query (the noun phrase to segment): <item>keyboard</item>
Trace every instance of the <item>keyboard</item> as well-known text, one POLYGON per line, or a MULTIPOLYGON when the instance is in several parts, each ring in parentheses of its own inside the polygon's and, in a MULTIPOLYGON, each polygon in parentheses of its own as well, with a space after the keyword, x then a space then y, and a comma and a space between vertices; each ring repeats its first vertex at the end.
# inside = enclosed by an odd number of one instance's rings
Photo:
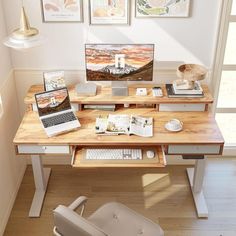
POLYGON ((142 160, 142 150, 140 149, 86 149, 86 160, 142 160))
POLYGON ((72 121, 76 120, 76 118, 73 112, 69 112, 65 113, 62 113, 64 114, 57 115, 47 118, 41 119, 42 122, 45 128, 46 128, 57 125, 72 121))

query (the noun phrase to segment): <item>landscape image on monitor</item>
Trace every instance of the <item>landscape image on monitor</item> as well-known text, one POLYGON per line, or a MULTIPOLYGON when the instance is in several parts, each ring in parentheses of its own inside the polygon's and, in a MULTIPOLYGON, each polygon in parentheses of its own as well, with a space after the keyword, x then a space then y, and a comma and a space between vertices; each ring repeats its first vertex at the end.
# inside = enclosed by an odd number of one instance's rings
POLYGON ((154 44, 90 44, 85 44, 86 70, 87 80, 96 81, 110 81, 115 80, 119 81, 126 80, 135 80, 133 81, 141 80, 148 81, 152 80, 153 70, 154 44))
POLYGON ((36 94, 36 98, 38 109, 39 115, 41 116, 45 115, 49 115, 49 114, 61 111, 68 109, 70 109, 71 106, 70 105, 69 95, 68 94, 67 89, 59 89, 61 90, 56 90, 40 94, 36 94))

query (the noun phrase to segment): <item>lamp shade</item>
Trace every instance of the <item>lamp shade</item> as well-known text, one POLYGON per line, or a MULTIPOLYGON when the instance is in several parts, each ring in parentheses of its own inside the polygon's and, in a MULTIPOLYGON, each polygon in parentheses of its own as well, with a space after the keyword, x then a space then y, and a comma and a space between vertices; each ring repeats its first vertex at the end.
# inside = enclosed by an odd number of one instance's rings
POLYGON ((43 43, 45 39, 39 35, 35 36, 25 39, 20 39, 16 38, 12 35, 8 36, 3 42, 5 46, 18 50, 22 50, 34 47, 39 46, 43 43))
POLYGON ((24 7, 22 5, 21 11, 20 28, 13 31, 11 35, 5 39, 4 39, 3 43, 8 47, 10 47, 14 49, 23 50, 21 49, 26 49, 34 47, 41 45, 44 41, 43 37, 41 36, 39 36, 39 32, 37 29, 30 26, 24 7))

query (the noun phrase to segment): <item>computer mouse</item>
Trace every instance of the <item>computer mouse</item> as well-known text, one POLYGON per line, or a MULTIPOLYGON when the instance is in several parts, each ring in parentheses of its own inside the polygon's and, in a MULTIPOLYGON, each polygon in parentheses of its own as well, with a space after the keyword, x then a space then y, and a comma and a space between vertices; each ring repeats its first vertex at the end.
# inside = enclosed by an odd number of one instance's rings
POLYGON ((154 158, 155 156, 155 152, 151 150, 148 150, 146 153, 147 157, 150 159, 154 158))

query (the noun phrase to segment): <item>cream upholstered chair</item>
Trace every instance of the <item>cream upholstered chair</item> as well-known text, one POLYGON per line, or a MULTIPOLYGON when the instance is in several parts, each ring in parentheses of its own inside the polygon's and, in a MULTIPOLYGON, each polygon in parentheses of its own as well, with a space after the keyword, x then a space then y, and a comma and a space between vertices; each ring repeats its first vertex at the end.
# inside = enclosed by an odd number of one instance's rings
POLYGON ((53 231, 55 236, 136 236, 140 235, 147 236, 164 236, 164 233, 160 226, 151 221, 139 214, 128 208, 122 204, 114 202, 108 203, 102 206, 95 212, 87 218, 82 217, 87 199, 86 197, 79 197, 68 207, 60 205, 53 211, 54 215, 55 226, 53 231), (78 207, 82 208, 79 216, 75 211, 78 207))

